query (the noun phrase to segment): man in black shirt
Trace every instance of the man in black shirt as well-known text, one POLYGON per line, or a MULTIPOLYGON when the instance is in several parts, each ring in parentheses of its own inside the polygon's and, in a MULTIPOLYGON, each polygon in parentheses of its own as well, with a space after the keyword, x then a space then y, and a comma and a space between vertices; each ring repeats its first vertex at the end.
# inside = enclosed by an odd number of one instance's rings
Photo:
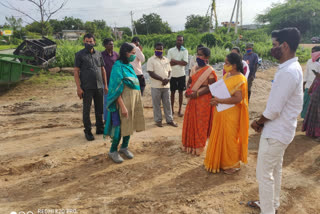
POLYGON ((77 94, 81 100, 83 98, 83 117, 84 131, 86 139, 89 141, 95 140, 91 130, 90 112, 92 100, 92 98, 94 102, 96 123, 96 134, 103 134, 104 128, 102 117, 103 115, 103 93, 107 94, 108 90, 107 82, 106 77, 106 72, 104 68, 104 62, 100 52, 99 52, 94 49, 95 41, 93 34, 86 34, 84 37, 84 42, 85 48, 76 53, 75 58, 74 76, 77 88, 77 94))

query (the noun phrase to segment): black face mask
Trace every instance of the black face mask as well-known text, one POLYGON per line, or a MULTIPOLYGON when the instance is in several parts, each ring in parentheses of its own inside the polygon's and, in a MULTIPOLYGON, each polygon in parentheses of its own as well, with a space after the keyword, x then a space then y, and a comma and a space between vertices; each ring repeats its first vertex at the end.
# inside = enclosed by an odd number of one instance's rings
POLYGON ((93 49, 94 45, 95 44, 91 44, 85 43, 84 46, 85 44, 85 49, 88 49, 86 50, 91 51, 93 49))

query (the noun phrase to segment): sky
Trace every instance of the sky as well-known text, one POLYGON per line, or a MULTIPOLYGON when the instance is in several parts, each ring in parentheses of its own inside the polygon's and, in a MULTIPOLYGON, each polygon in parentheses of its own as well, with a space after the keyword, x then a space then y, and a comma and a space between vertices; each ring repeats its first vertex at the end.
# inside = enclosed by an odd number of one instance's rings
MULTIPOLYGON (((160 15, 163 21, 167 21, 174 32, 175 31, 184 30, 184 26, 186 21, 186 17, 193 14, 202 16, 206 15, 211 0, 68 0, 67 5, 60 11, 51 18, 59 20, 66 16, 71 16, 82 19, 84 21, 91 21, 95 19, 100 20, 102 19, 106 21, 107 25, 113 27, 131 27, 131 22, 130 11, 132 11, 134 20, 141 18, 143 14, 156 13, 160 15)), ((243 24, 253 24, 255 16, 258 14, 264 13, 273 3, 282 3, 286 0, 242 0, 243 20, 243 24)), ((229 21, 230 19, 234 3, 234 0, 216 0, 217 17, 219 25, 225 21, 229 21)), ((37 12, 27 0, 1 0, 4 4, 6 1, 33 16, 33 14, 37 14, 37 12)), ((0 5, 0 25, 5 24, 5 17, 15 16, 23 18, 25 24, 30 23, 30 20, 14 11, 8 9, 0 5)), ((63 1, 61 0, 51 0, 56 4, 63 1)))

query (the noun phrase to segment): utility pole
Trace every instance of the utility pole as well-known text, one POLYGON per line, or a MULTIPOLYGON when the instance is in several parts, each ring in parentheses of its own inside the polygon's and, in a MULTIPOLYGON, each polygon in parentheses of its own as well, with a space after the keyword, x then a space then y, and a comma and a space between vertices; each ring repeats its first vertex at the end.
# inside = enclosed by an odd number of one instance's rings
POLYGON ((239 33, 238 32, 238 25, 239 11, 240 2, 238 2, 242 0, 238 0, 237 8, 236 17, 235 30, 235 34, 239 33))
POLYGON ((240 12, 241 16, 240 14, 241 19, 240 23, 241 27, 242 30, 243 20, 243 15, 242 4, 242 0, 240 0, 241 4, 240 5, 241 9, 240 7, 240 12))
POLYGON ((135 31, 136 32, 133 19, 133 13, 134 15, 133 11, 130 11, 131 19, 131 24, 132 36, 133 38, 134 32, 135 31))
POLYGON ((227 33, 231 32, 230 31, 231 25, 233 18, 234 13, 238 0, 235 0, 235 1, 232 13, 231 18, 229 24, 227 33))
POLYGON ((210 4, 207 11, 206 16, 207 17, 208 17, 208 13, 210 9, 210 15, 209 28, 209 32, 212 32, 213 30, 213 17, 214 15, 215 23, 215 29, 219 28, 218 27, 218 23, 216 11, 216 1, 214 0, 212 0, 212 4, 211 2, 210 4))
POLYGON ((115 36, 115 40, 117 40, 118 34, 117 36, 118 32, 118 31, 116 27, 116 22, 114 22, 114 28, 115 36))

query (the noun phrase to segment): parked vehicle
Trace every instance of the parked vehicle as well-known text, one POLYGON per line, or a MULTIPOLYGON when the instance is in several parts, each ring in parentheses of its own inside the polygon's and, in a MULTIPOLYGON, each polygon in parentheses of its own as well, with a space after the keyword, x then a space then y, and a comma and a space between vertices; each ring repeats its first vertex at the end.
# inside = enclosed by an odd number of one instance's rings
POLYGON ((313 37, 312 36, 311 41, 313 44, 320 43, 320 37, 313 37))

